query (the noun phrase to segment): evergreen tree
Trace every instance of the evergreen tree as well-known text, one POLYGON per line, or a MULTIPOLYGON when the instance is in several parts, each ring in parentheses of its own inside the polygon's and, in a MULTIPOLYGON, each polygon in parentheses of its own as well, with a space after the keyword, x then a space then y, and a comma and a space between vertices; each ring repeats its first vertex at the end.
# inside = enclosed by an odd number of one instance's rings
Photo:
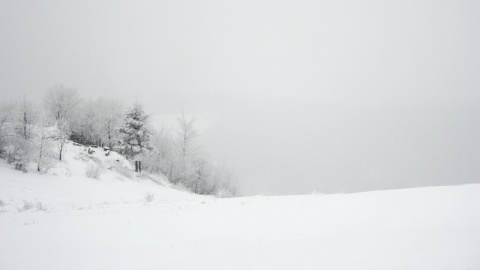
POLYGON ((150 138, 152 134, 148 127, 148 123, 149 117, 144 113, 143 106, 139 103, 135 103, 131 109, 126 114, 123 127, 120 128, 120 132, 122 137, 122 141, 117 148, 120 153, 125 155, 129 159, 134 159, 138 155, 150 150, 150 138))

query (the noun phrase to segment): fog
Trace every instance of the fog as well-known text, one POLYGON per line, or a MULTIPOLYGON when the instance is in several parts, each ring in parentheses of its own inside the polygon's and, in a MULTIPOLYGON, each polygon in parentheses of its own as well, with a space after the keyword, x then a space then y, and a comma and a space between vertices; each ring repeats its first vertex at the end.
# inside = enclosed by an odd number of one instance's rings
POLYGON ((199 117, 201 133, 199 144, 214 159, 232 168, 245 194, 291 194, 347 192, 480 182, 480 5, 478 1, 237 1, 46 1, 7 1, 0 2, 0 97, 4 99, 26 96, 32 100, 41 100, 46 89, 58 83, 77 88, 83 97, 114 96, 131 103, 138 99, 156 120, 184 112, 199 117))

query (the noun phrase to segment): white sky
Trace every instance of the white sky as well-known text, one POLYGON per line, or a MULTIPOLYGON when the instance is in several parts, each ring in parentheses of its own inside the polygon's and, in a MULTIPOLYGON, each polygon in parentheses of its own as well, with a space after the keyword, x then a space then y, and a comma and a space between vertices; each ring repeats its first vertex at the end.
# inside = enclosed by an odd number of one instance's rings
POLYGON ((184 1, 5 1, 0 2, 0 98, 5 99, 25 94, 34 99, 41 98, 44 90, 57 83, 78 88, 83 96, 109 96, 142 101, 151 114, 170 115, 184 112, 209 116, 201 140, 212 157, 230 164, 248 193, 285 194, 352 191, 417 186, 480 182, 480 5, 480 1, 184 1))

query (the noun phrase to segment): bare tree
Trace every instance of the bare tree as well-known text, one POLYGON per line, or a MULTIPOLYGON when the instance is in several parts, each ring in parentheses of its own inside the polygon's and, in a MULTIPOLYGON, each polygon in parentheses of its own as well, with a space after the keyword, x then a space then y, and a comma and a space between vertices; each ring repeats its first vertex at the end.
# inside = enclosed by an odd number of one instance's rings
POLYGON ((161 173, 171 179, 174 173, 175 158, 174 140, 171 134, 170 129, 163 125, 159 130, 154 130, 151 141, 152 151, 149 152, 145 159, 145 168, 149 171, 155 173, 161 173))
POLYGON ((99 130, 101 138, 111 149, 117 144, 120 139, 120 135, 119 130, 122 124, 125 108, 124 104, 120 101, 115 99, 100 99, 96 102, 99 109, 99 116, 100 130, 99 130))
POLYGON ((44 101, 45 108, 50 115, 54 117, 56 125, 58 129, 57 142, 57 147, 59 160, 61 161, 65 150, 65 145, 69 137, 73 130, 74 124, 74 113, 81 100, 76 89, 66 87, 63 85, 55 85, 48 91, 44 101))
POLYGON ((6 147, 14 136, 13 127, 12 123, 13 121, 16 109, 16 104, 12 102, 6 102, 0 104, 0 157, 5 159, 6 147))
POLYGON ((41 172, 46 166, 49 155, 50 150, 49 141, 50 138, 45 128, 45 119, 43 118, 40 123, 40 130, 38 146, 37 171, 41 172))
POLYGON ((7 102, 5 103, 1 103, 0 106, 0 131, 5 130, 6 130, 8 126, 12 121, 16 108, 16 104, 12 102, 7 102))
POLYGON ((56 138, 57 143, 58 157, 61 162, 63 157, 63 156, 65 152, 65 146, 70 135, 72 130, 68 127, 68 123, 64 121, 62 121, 58 126, 58 132, 56 138))
POLYGON ((100 124, 101 113, 100 113, 98 101, 94 101, 90 99, 83 102, 79 105, 79 109, 74 121, 72 132, 82 135, 85 140, 84 144, 85 143, 94 144, 100 144, 100 136, 101 122, 100 124))
POLYGON ((67 122, 71 121, 74 112, 81 100, 78 95, 78 91, 75 89, 67 87, 62 84, 58 84, 50 88, 47 93, 44 100, 44 104, 47 111, 57 122, 67 122))
POLYGON ((16 130, 18 135, 22 137, 26 140, 30 140, 33 138, 35 131, 35 125, 37 121, 38 112, 31 103, 27 101, 24 96, 23 100, 18 107, 19 111, 18 112, 17 125, 16 130))
POLYGON ((25 172, 27 171, 27 166, 30 160, 33 147, 33 138, 35 134, 34 129, 36 116, 37 114, 32 105, 24 97, 23 102, 13 102, 2 104, 0 107, 0 156, 6 159, 9 164, 14 164, 15 169, 25 172))
POLYGON ((178 122, 180 126, 180 143, 182 156, 184 159, 191 155, 195 150, 193 147, 193 143, 194 139, 198 136, 198 131, 194 126, 196 120, 195 116, 189 119, 188 120, 184 113, 181 114, 183 115, 178 118, 178 122))

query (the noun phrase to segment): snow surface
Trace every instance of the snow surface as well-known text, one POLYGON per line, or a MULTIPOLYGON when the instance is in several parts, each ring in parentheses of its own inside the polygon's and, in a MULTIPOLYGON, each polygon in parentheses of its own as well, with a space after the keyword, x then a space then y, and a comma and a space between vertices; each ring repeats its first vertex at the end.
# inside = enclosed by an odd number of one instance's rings
POLYGON ((0 269, 390 269, 480 269, 480 184, 444 187, 435 187, 347 194, 268 197, 262 196, 227 199, 196 195, 172 188, 165 179, 135 174, 123 158, 114 153, 106 157, 103 150, 97 148, 93 155, 88 155, 83 148, 69 144, 64 162, 44 175, 31 172, 26 174, 12 170, 10 165, 0 162, 0 269), (87 178, 84 173, 93 161, 104 169, 98 179, 87 178), (148 202, 146 194, 154 194, 153 201, 148 202))

